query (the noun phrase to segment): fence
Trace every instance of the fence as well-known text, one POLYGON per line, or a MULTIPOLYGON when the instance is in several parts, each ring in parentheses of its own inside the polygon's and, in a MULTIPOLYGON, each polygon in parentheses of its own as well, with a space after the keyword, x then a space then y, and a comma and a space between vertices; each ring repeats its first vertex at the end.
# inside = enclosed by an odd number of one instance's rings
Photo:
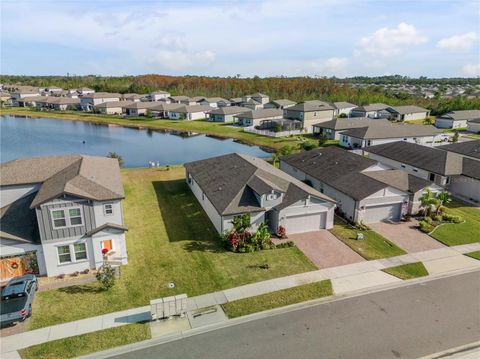
POLYGON ((244 132, 247 132, 270 137, 282 137, 301 134, 303 132, 300 130, 294 130, 278 132, 275 132, 267 130, 258 130, 253 127, 246 127, 245 129, 244 127, 244 132))

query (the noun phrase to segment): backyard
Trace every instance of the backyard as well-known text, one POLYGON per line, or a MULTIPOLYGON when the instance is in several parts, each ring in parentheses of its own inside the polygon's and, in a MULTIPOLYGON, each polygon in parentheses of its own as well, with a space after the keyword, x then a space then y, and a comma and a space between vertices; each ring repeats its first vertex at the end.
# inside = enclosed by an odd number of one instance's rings
POLYGON ((457 200, 455 200, 445 206, 445 212, 449 214, 459 216, 463 218, 465 222, 457 224, 449 223, 441 225, 431 233, 431 236, 446 245, 451 246, 471 243, 480 242, 480 208, 472 206, 457 200))
POLYGON ((124 204, 124 217, 129 229, 127 233, 127 246, 129 257, 129 264, 121 268, 121 275, 116 284, 110 291, 102 291, 96 282, 88 284, 41 292, 36 295, 30 329, 42 327, 149 304, 150 299, 182 293, 193 296, 254 282, 317 269, 296 247, 241 254, 228 252, 220 245, 216 231, 184 181, 184 168, 179 166, 167 170, 162 168, 150 169, 129 169, 121 171, 126 193, 124 204), (269 264, 269 269, 262 269, 258 266, 265 263, 269 264), (170 290, 167 286, 172 280, 176 287, 170 290))

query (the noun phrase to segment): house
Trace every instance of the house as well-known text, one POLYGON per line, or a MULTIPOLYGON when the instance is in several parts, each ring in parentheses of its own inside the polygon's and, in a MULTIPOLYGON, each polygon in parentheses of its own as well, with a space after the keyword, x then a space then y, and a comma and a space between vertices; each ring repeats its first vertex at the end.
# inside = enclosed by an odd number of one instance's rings
POLYGON ((415 106, 393 106, 388 108, 387 106, 386 111, 390 113, 390 119, 396 121, 422 120, 426 119, 430 114, 430 110, 421 107, 415 106))
POLYGON ((134 93, 125 93, 124 95, 123 93, 121 100, 123 101, 138 102, 142 101, 145 97, 145 95, 142 95, 134 93))
POLYGON ((84 87, 77 89, 78 94, 82 95, 86 95, 95 93, 95 90, 94 90, 90 88, 84 87))
POLYGON ((172 95, 168 92, 164 91, 156 91, 149 94, 150 100, 154 102, 162 99, 166 100, 172 95))
POLYGON ((480 135, 480 118, 478 119, 469 120, 467 123, 467 130, 468 132, 479 133, 480 135))
POLYGON ((341 132, 339 145, 348 148, 361 148, 374 145, 399 141, 403 141, 432 146, 436 142, 443 140, 442 131, 430 125, 397 124, 389 123, 387 124, 383 123, 372 124, 366 127, 354 128, 341 132))
POLYGON ((183 101, 189 100, 189 98, 190 97, 181 95, 179 96, 173 96, 167 97, 170 99, 171 103, 181 103, 183 101))
POLYGON ((24 103, 20 101, 29 97, 35 97, 40 95, 40 93, 38 89, 32 88, 28 88, 26 89, 16 90, 12 92, 11 93, 12 105, 17 106, 24 107, 24 103))
POLYGON ((117 115, 122 115, 124 112, 124 106, 125 106, 131 103, 130 102, 122 101, 114 101, 110 102, 105 102, 95 106, 95 110, 99 110, 97 111, 102 114, 117 115))
POLYGON ((230 101, 226 99, 219 97, 212 97, 210 98, 204 98, 198 101, 198 104, 202 105, 206 105, 211 107, 216 108, 228 106, 230 106, 230 101))
POLYGON ((353 109, 357 107, 357 105, 347 102, 333 102, 332 104, 334 108, 334 116, 336 116, 345 117, 343 116, 349 117, 353 109))
POLYGON ((425 188, 436 187, 427 180, 421 179, 399 170, 393 170, 373 160, 333 146, 298 153, 280 158, 280 169, 301 181, 307 183, 317 190, 336 200, 339 212, 349 221, 356 222, 372 223, 386 220, 399 221, 404 214, 418 212, 420 205, 420 198, 425 188))
POLYGON ((12 103, 11 95, 7 92, 0 92, 0 102, 1 106, 6 105, 11 105, 12 103))
POLYGON ((258 92, 253 94, 244 96, 243 98, 243 102, 246 103, 252 100, 257 103, 259 103, 263 108, 263 105, 269 102, 269 96, 266 95, 258 92))
POLYGON ((20 98, 16 100, 15 99, 14 105, 15 105, 19 107, 41 107, 40 103, 47 100, 47 96, 40 96, 36 95, 38 96, 31 96, 20 98))
POLYGON ((436 147, 436 148, 455 153, 459 154, 465 157, 480 161, 480 140, 470 140, 472 141, 459 142, 441 146, 436 147))
POLYGON ((313 125, 313 133, 317 135, 321 135, 325 134, 328 139, 335 140, 340 140, 340 134, 350 129, 366 127, 382 121, 386 124, 388 124, 388 120, 375 120, 368 118, 336 118, 327 122, 323 122, 313 125))
POLYGON ((235 98, 231 98, 229 99, 231 106, 242 106, 243 102, 243 98, 239 97, 235 98))
POLYGON ((460 147, 452 147, 444 146, 433 148, 407 142, 393 142, 365 148, 363 153, 367 153, 369 158, 380 162, 393 168, 402 170, 415 176, 431 181, 447 190, 457 197, 471 201, 480 202, 480 160, 469 155, 465 155, 453 151, 466 151, 460 147))
POLYGON ((64 97, 58 97, 50 96, 46 98, 45 104, 45 108, 50 109, 63 111, 68 110, 77 110, 80 104, 80 99, 76 98, 64 97))
POLYGON ((124 112, 126 116, 146 116, 151 108, 159 104, 152 102, 130 102, 122 106, 124 112))
MULTIPOLYGON (((125 242, 125 231, 121 203, 125 196, 121 180, 119 165, 116 159, 78 155, 68 156, 37 157, 23 158, 1 164, 0 195, 2 202, 0 212, 0 262, 16 261, 17 268, 9 273, 12 276, 22 274, 24 270, 32 269, 39 275, 55 276, 90 269, 98 268, 103 264, 102 249, 108 250, 107 259, 112 265, 127 264, 127 254, 125 242), (32 260, 38 263, 38 268, 31 268, 32 260)), ((9 276, 3 274, 1 280, 5 280, 9 276)))
POLYGON ((238 106, 228 106, 224 107, 221 107, 213 110, 209 112, 209 121, 216 122, 225 122, 227 123, 234 122, 234 116, 240 114, 251 111, 247 108, 238 106))
POLYGON ((64 90, 63 89, 59 87, 55 86, 51 86, 46 88, 46 92, 53 95, 53 94, 60 93, 64 90))
POLYGON ((238 114, 233 116, 236 122, 241 126, 256 126, 260 125, 262 121, 266 120, 277 119, 283 118, 283 114, 282 110, 276 109, 260 109, 258 110, 252 110, 238 114))
POLYGON ((89 93, 81 96, 80 103, 80 107, 85 111, 90 111, 96 106, 102 103, 107 102, 119 101, 122 99, 122 95, 118 93, 98 92, 93 93, 89 93))
POLYGON ((150 112, 152 116, 153 117, 168 118, 168 115, 169 111, 179 108, 181 105, 177 103, 167 103, 162 101, 164 100, 159 100, 158 102, 154 103, 153 104, 149 109, 150 112))
POLYGON ((198 105, 182 105, 173 109, 168 112, 168 118, 175 120, 193 120, 206 119, 208 114, 212 109, 210 106, 198 105))
POLYGON ((262 107, 266 109, 270 108, 283 109, 291 107, 295 105, 297 103, 286 99, 281 99, 277 100, 274 100, 267 103, 262 107))
POLYGON ((467 128, 468 121, 480 119, 480 110, 465 110, 461 111, 455 111, 447 113, 441 116, 436 118, 435 126, 439 128, 450 128, 454 129, 461 128, 467 128))
POLYGON ((242 154, 235 153, 193 162, 185 164, 186 172, 186 180, 188 185, 218 232, 221 233, 232 228, 232 221, 235 216, 250 213, 252 229, 256 230, 261 223, 267 223, 272 234, 278 232, 279 226, 283 226, 288 234, 313 231, 332 228, 335 203, 332 199, 290 176, 261 159, 242 154))
POLYGON ((205 97, 199 96, 196 96, 192 97, 187 97, 180 101, 181 104, 187 105, 189 106, 196 105, 200 104, 201 101, 205 99, 205 97))
POLYGON ((351 111, 351 117, 367 117, 376 119, 381 118, 388 118, 391 114, 386 110, 389 106, 385 104, 381 103, 375 103, 373 104, 363 106, 359 106, 355 108, 351 111))
POLYGON ((299 103, 291 107, 284 109, 283 112, 285 118, 301 121, 306 132, 311 133, 313 132, 313 125, 333 119, 334 113, 334 108, 329 104, 325 102, 321 101, 313 100, 315 101, 308 101, 299 103))

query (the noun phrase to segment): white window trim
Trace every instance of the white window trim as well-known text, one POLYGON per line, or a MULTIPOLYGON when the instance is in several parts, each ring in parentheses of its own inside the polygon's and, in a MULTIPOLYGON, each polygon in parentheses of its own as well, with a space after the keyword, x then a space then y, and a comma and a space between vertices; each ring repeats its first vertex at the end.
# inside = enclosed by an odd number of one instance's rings
POLYGON ((68 244, 63 244, 61 245, 55 246, 56 253, 57 257, 57 262, 59 266, 64 265, 68 265, 74 263, 72 256, 72 249, 70 245, 68 244), (60 253, 58 252, 58 248, 60 247, 68 247, 69 249, 70 261, 66 262, 61 262, 60 259, 60 253))
MULTIPOLYGON (((61 266, 73 264, 77 263, 88 262, 89 260, 88 246, 86 242, 82 240, 82 242, 63 244, 56 245, 55 248, 57 256, 57 260, 58 266, 61 266), (58 248, 61 247, 66 247, 64 246, 69 247, 70 258, 70 262, 60 262, 60 255, 58 252, 58 248), (81 243, 85 244, 85 246, 86 258, 77 260, 76 257, 74 245, 76 244, 80 244, 81 243)), ((112 247, 113 249, 113 244, 112 247)))
POLYGON ((111 242, 112 247, 110 251, 106 254, 113 252, 117 251, 116 250, 116 246, 115 241, 113 238, 109 238, 107 239, 102 239, 100 242, 101 249, 105 248, 103 246, 103 242, 106 241, 110 240, 111 242))
POLYGON ((104 204, 103 205, 103 210, 104 216, 114 216, 114 208, 113 203, 106 203, 104 204), (113 213, 108 214, 106 208, 106 206, 111 206, 111 212, 113 213))
POLYGON ((72 228, 77 227, 84 226, 85 222, 84 221, 84 217, 82 209, 80 206, 70 206, 72 207, 51 208, 49 208, 50 214, 50 218, 53 231, 54 230, 68 228, 72 228), (53 215, 53 211, 57 211, 62 210, 64 213, 66 226, 61 226, 59 227, 55 226, 53 215), (80 224, 72 225, 70 222, 70 217, 69 213, 66 212, 71 209, 79 209, 80 211, 80 216, 82 223, 80 224))
POLYGON ((81 262, 88 261, 89 259, 88 251, 88 247, 86 242, 79 242, 71 244, 71 245, 73 249, 73 254, 75 258, 75 262, 81 262), (78 244, 84 244, 85 246, 85 250, 86 258, 82 259, 78 259, 76 258, 75 245, 78 244))

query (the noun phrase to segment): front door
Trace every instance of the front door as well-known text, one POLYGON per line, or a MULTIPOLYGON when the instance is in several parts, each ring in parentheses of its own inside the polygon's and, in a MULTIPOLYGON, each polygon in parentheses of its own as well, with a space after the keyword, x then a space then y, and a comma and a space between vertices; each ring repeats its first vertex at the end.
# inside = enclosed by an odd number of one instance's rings
POLYGON ((110 239, 106 240, 105 240, 101 242, 102 246, 102 249, 106 249, 110 252, 113 248, 112 244, 112 240, 110 239))

